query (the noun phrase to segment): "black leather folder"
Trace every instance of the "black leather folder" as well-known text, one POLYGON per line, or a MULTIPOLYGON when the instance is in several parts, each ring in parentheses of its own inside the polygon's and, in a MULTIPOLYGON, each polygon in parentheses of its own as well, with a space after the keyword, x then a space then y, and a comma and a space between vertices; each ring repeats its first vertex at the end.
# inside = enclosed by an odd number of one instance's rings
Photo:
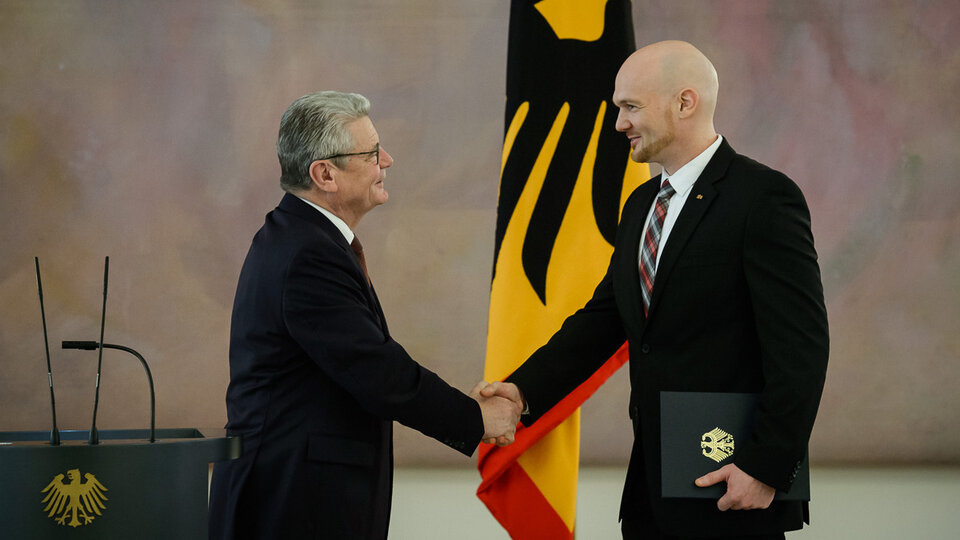
MULTIPOLYGON (((702 498, 719 499, 726 492, 726 485, 722 483, 706 488, 697 487, 694 482, 699 477, 733 462, 737 446, 750 438, 758 394, 731 393, 661 392, 661 449, 662 497, 667 498, 702 498)), ((808 457, 801 462, 795 481, 788 492, 778 491, 774 497, 779 500, 810 500, 808 457)))

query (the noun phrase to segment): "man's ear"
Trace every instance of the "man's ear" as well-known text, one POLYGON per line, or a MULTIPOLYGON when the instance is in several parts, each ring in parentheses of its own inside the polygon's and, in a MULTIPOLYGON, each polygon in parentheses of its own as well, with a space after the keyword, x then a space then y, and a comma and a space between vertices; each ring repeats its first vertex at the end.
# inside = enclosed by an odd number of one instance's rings
POLYGON ((338 187, 335 179, 337 171, 333 165, 327 160, 318 160, 311 163, 309 169, 309 173, 313 184, 323 192, 333 193, 338 191, 338 187))
POLYGON ((696 90, 691 88, 688 88, 679 93, 679 114, 681 118, 689 117, 694 113, 699 103, 699 96, 696 90))

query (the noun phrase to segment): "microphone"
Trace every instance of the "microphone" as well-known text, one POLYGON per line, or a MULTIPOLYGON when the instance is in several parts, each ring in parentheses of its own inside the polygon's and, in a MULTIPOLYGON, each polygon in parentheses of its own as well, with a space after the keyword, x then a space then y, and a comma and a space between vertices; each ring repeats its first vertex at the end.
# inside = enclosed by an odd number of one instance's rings
MULTIPOLYGON (((99 346, 98 342, 94 341, 62 341, 62 348, 65 349, 90 350, 96 350, 99 346)), ((109 348, 109 344, 105 344, 105 347, 109 348)))
POLYGON ((60 434, 57 426, 54 391, 52 379, 52 373, 49 349, 47 329, 45 318, 45 314, 41 280, 38 257, 35 257, 35 261, 38 291, 41 310, 41 314, 48 375, 48 382, 50 393, 52 417, 52 428, 50 436, 50 444, 54 446, 60 445, 60 434))
POLYGON ((62 349, 91 350, 102 349, 102 348, 122 350, 129 353, 138 358, 146 373, 148 380, 150 392, 150 443, 155 442, 155 398, 154 385, 151 371, 146 361, 142 355, 133 349, 122 345, 110 344, 104 343, 101 348, 99 343, 95 341, 62 341, 62 349))
POLYGON ((92 421, 88 442, 91 446, 99 444, 99 438, 96 426, 96 419, 98 407, 103 348, 102 346, 105 322, 105 314, 107 294, 108 271, 109 265, 109 256, 105 257, 102 313, 99 345, 100 343, 98 361, 94 407, 92 421))

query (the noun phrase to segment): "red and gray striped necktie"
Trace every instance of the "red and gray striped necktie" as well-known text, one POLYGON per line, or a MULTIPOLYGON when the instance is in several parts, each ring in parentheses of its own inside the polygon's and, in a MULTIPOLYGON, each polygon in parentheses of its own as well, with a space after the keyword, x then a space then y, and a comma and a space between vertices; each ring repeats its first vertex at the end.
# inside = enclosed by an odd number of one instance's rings
POLYGON ((648 314, 655 276, 657 256, 661 233, 668 207, 670 198, 674 195, 675 191, 668 181, 665 181, 658 194, 653 214, 644 236, 641 248, 640 267, 641 290, 644 314, 648 314))

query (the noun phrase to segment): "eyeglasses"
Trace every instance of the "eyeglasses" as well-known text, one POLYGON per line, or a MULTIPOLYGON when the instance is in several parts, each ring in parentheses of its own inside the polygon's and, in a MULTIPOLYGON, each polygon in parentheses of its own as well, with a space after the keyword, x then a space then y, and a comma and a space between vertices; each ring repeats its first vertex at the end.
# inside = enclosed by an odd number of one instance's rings
POLYGON ((376 164, 379 165, 380 147, 379 141, 373 150, 361 152, 347 153, 339 154, 330 156, 323 158, 319 158, 319 160, 323 160, 332 159, 340 157, 357 156, 373 156, 376 164))

